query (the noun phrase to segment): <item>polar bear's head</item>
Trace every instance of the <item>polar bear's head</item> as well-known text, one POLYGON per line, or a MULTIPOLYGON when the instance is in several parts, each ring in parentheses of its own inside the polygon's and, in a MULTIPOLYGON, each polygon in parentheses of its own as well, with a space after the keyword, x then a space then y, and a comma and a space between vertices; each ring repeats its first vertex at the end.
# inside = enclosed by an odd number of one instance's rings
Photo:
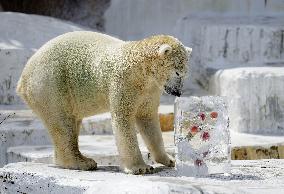
POLYGON ((188 63, 192 49, 184 46, 180 41, 175 38, 171 36, 162 35, 158 35, 142 40, 147 43, 145 47, 148 58, 147 64, 150 71, 150 76, 152 76, 153 81, 159 86, 157 87, 163 88, 166 93, 177 96, 180 96, 182 92, 182 89, 185 76, 187 73, 188 63))
MULTIPOLYGON (((192 50, 192 49, 188 47, 184 47, 186 52, 186 56, 180 53, 175 55, 180 56, 171 58, 170 60, 173 65, 174 69, 172 70, 169 78, 167 79, 165 84, 164 87, 165 92, 172 95, 177 96, 179 97, 182 93, 182 89, 185 76, 187 72, 188 66, 188 61, 190 57, 192 50)), ((163 50, 166 48, 170 50, 166 52, 172 52, 170 46, 166 44, 162 44, 160 48, 160 52, 163 53, 163 50)), ((179 51, 182 52, 183 48, 179 51)))

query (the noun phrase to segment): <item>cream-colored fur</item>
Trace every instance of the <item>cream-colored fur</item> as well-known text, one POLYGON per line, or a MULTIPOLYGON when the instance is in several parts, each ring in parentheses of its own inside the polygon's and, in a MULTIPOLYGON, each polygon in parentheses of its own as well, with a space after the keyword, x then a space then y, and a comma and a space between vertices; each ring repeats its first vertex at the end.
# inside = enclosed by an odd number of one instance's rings
POLYGON ((144 163, 138 146, 135 128, 137 126, 149 150, 156 161, 167 166, 174 166, 174 160, 166 154, 164 147, 159 124, 158 112, 159 100, 165 84, 176 92, 179 88, 175 88, 173 76, 179 75, 180 81, 186 72, 188 57, 185 47, 176 39, 170 36, 161 35, 152 37, 139 41, 126 42, 100 33, 83 31, 68 33, 57 37, 48 42, 33 55, 25 66, 17 87, 17 92, 42 120, 48 129, 53 141, 55 149, 55 163, 65 168, 87 170, 96 169, 97 165, 95 161, 82 155, 78 147, 78 138, 80 125, 83 118, 89 116, 110 111, 112 118, 112 124, 119 153, 122 167, 125 172, 134 174, 149 173, 153 172, 153 168, 144 163))

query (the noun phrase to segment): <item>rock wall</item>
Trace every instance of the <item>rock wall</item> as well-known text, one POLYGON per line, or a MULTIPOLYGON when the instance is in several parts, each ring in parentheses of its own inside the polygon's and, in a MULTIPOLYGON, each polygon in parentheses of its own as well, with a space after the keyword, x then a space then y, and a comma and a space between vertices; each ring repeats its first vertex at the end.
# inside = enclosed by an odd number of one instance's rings
POLYGON ((213 93, 223 96, 227 96, 229 106, 230 128, 235 131, 258 134, 275 135, 284 135, 284 67, 247 67, 245 68, 236 68, 220 70, 213 76, 210 82, 211 83, 210 87, 213 93))
POLYGON ((283 65, 283 35, 284 1, 270 0, 206 0, 202 1, 196 0, 180 0, 173 2, 170 0, 159 0, 155 1, 147 0, 112 0, 109 8, 105 13, 105 29, 108 34, 112 34, 126 40, 133 40, 140 39, 155 34, 169 34, 174 36, 181 40, 184 44, 193 48, 191 64, 192 68, 190 76, 192 79, 187 81, 185 85, 185 90, 192 91, 197 83, 202 89, 208 89, 209 85, 208 80, 210 76, 216 72, 216 69, 243 66, 283 65))
POLYGON ((136 39, 159 33, 178 35, 175 29, 179 28, 179 20, 188 20, 192 16, 217 16, 226 17, 230 16, 239 17, 271 16, 275 17, 277 16, 282 17, 284 14, 284 2, 277 0, 241 0, 237 1, 233 0, 178 0, 173 2, 172 0, 112 0, 110 6, 106 11, 104 16, 106 21, 105 25, 105 29, 107 33, 113 34, 124 39, 136 39))
POLYGON ((43 0, 39 1, 35 0, 10 0, 8 1, 4 0, 0 0, 0 8, 2 5, 3 11, 7 11, 20 12, 24 13, 41 15, 50 16, 61 19, 71 21, 78 24, 95 29, 102 31, 104 30, 104 17, 103 17, 105 10, 109 7, 110 0, 43 0))
POLYGON ((0 16, 1 20, 0 25, 0 104, 21 104, 23 103, 16 94, 15 90, 17 82, 26 63, 30 56, 47 41, 61 34, 72 31, 84 30, 87 29, 75 24, 61 21, 53 18, 48 17, 7 12, 0 12, 0 16))
POLYGON ((225 18, 219 17, 210 17, 191 17, 191 19, 181 20, 179 23, 179 28, 177 31, 181 39, 186 44, 192 45, 193 49, 192 66, 192 71, 191 78, 199 84, 203 88, 208 90, 210 85, 209 82, 210 77, 219 69, 225 69, 237 67, 248 67, 271 66, 284 66, 284 24, 284 17, 267 17, 261 16, 248 19, 245 17, 229 17, 225 18))

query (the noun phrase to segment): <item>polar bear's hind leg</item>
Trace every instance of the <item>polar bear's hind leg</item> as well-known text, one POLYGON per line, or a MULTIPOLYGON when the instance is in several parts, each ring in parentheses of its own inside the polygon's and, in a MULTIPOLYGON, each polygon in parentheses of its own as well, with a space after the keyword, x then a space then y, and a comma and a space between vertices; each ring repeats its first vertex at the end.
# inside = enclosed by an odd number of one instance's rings
POLYGON ((74 116, 70 116, 63 113, 55 113, 55 116, 53 112, 52 120, 51 118, 43 119, 48 129, 54 143, 54 159, 55 163, 61 167, 70 169, 87 170, 95 170, 97 167, 97 163, 93 159, 83 156, 79 150, 78 141, 79 132, 79 128, 81 124, 81 120, 77 120, 74 116), (48 121, 53 121, 51 122, 48 121))

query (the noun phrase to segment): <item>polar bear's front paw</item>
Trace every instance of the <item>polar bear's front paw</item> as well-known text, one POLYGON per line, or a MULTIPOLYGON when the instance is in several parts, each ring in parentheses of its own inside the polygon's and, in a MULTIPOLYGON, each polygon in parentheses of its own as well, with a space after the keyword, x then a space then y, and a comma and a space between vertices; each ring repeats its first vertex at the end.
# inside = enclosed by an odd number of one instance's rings
POLYGON ((93 170, 97 169, 97 162, 96 164, 95 160, 92 159, 84 156, 82 156, 79 160, 77 164, 78 165, 78 169, 83 170, 93 170))
POLYGON ((154 172, 154 168, 152 166, 144 164, 140 165, 136 165, 132 167, 128 168, 126 168, 124 169, 125 173, 130 174, 138 175, 139 174, 153 174, 154 172))
POLYGON ((172 156, 168 155, 169 154, 165 154, 155 159, 155 161, 164 165, 168 167, 174 167, 175 165, 175 161, 172 156))
POLYGON ((62 159, 60 160, 56 159, 56 164, 64 168, 79 170, 95 170, 97 168, 97 164, 93 159, 86 157, 82 155, 80 155, 75 158, 71 159, 66 159, 65 157, 63 161, 62 159))

